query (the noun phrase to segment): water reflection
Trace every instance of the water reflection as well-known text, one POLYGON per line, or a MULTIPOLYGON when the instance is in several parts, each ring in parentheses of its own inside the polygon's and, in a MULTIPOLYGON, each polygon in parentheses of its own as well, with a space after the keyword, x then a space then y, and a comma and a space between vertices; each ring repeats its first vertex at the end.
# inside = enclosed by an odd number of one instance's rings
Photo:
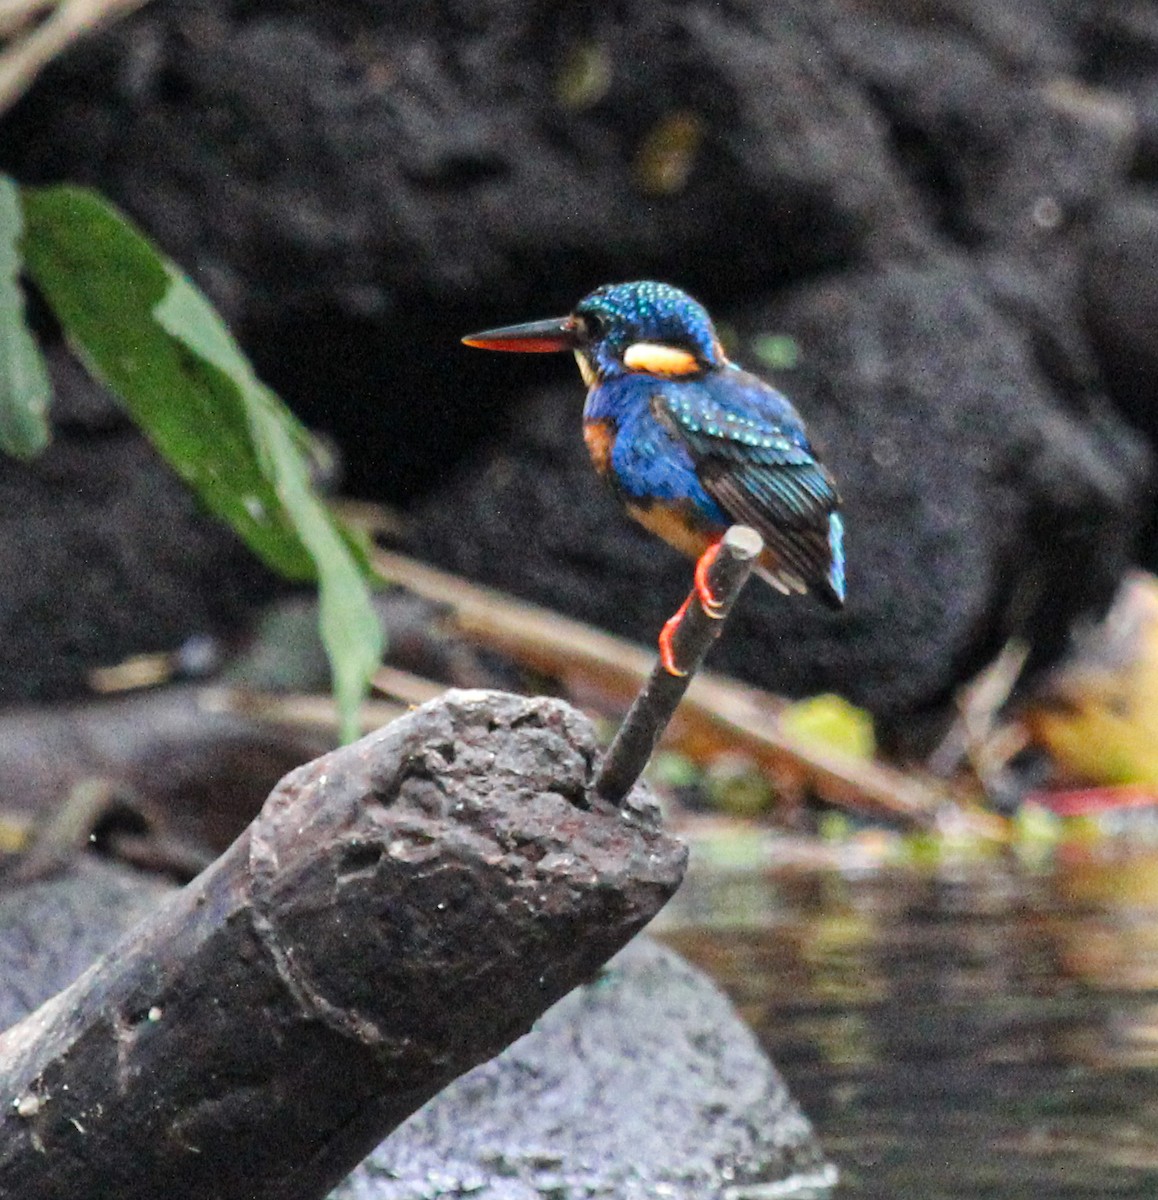
POLYGON ((1128 855, 1078 848, 1059 855, 1049 871, 1032 872, 1014 861, 978 862, 939 872, 893 871, 850 877, 826 871, 729 874, 694 871, 661 930, 665 938, 719 979, 769 1048, 844 1174, 838 1197, 1044 1197, 1158 1197, 1158 853, 1128 855))

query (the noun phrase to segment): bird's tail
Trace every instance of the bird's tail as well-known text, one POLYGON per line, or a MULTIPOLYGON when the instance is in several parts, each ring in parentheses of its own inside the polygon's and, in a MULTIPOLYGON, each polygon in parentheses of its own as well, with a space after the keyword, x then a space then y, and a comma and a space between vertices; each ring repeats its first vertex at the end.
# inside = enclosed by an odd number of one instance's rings
POLYGON ((811 593, 833 610, 843 609, 845 602, 845 563, 843 541, 843 521, 839 513, 833 513, 829 516, 827 571, 807 580, 796 572, 786 567, 773 555, 769 554, 755 568, 757 574, 769 584, 784 594, 800 594, 811 593))
POLYGON ((829 543, 831 558, 825 586, 818 588, 818 594, 832 607, 839 609, 844 607, 846 591, 843 518, 839 513, 833 512, 829 518, 829 543))

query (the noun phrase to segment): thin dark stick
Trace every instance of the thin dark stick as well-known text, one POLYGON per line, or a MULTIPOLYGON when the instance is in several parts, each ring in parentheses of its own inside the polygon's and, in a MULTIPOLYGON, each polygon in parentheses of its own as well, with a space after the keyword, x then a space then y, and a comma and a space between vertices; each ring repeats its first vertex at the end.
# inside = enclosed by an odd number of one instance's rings
POLYGON ((693 588, 672 637, 674 665, 685 674, 673 675, 658 660, 646 684, 637 696, 607 752, 595 782, 595 793, 612 803, 619 805, 635 784, 709 648, 719 636, 726 619, 750 575, 764 544, 759 534, 748 526, 734 525, 726 533, 706 576, 709 587, 720 602, 716 618, 706 614, 693 588))

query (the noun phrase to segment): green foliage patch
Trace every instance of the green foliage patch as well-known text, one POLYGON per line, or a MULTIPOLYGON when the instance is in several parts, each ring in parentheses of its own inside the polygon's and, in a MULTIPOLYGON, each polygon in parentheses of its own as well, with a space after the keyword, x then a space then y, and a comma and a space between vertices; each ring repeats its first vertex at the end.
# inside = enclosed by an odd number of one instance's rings
POLYGON ((44 296, 79 358, 118 396, 147 437, 208 508, 234 528, 260 558, 285 577, 319 584, 321 634, 330 660, 344 738, 357 736, 357 710, 383 652, 383 638, 369 590, 376 579, 363 543, 334 516, 312 483, 313 438, 271 390, 261 383, 225 325, 201 292, 112 206, 88 189, 64 186, 21 190, 0 178, 0 447, 29 456, 47 444, 47 379, 35 345, 25 327, 18 275, 22 268, 44 296))
POLYGON ((50 386, 46 368, 37 346, 25 323, 25 301, 19 278, 21 267, 20 245, 23 232, 23 219, 18 188, 12 181, 0 175, 0 450, 22 458, 30 458, 41 452, 49 444, 50 432, 47 414, 50 386))

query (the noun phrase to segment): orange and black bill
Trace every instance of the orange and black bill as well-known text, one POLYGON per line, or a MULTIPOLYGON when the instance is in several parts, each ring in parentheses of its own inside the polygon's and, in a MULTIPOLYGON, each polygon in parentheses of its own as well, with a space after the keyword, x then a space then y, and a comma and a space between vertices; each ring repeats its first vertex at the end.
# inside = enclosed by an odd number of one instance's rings
POLYGON ((498 328, 465 336, 461 340, 469 346, 491 350, 518 352, 549 352, 569 350, 575 346, 575 324, 573 318, 569 317, 550 319, 498 328))

